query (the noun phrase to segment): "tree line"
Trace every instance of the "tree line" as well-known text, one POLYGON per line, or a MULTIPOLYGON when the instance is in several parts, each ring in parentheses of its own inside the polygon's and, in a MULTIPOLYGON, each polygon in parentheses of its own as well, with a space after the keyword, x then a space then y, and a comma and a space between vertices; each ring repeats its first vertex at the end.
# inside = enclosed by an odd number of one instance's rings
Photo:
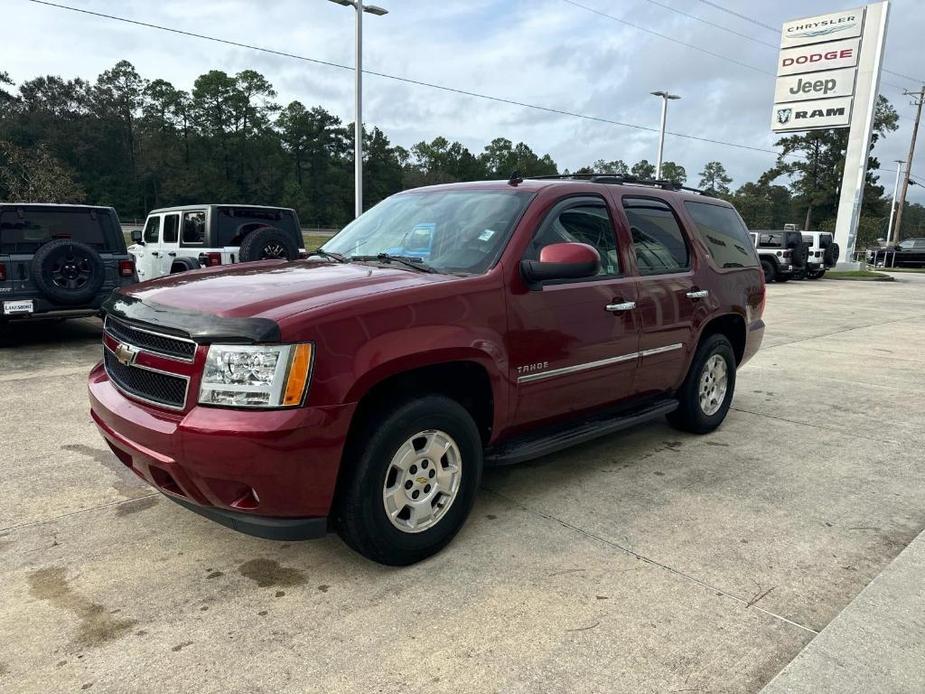
MULTIPOLYGON (((353 217, 353 126, 323 108, 294 101, 282 106, 270 81, 253 69, 231 74, 215 69, 198 77, 188 92, 163 79, 145 79, 124 59, 91 81, 48 75, 25 81, 16 88, 10 76, 0 71, 0 199, 81 202, 114 206, 123 217, 141 217, 155 207, 211 201, 238 201, 294 207, 306 226, 340 227, 353 217)), ((751 228, 781 228, 786 222, 817 229, 834 229, 848 130, 838 128, 788 136, 777 141, 783 151, 774 164, 756 180, 731 189, 732 180, 721 161, 706 162, 695 183, 734 203, 751 228)), ((407 148, 392 144, 384 131, 372 126, 364 131, 364 188, 367 207, 400 190, 427 184, 508 177, 515 170, 526 176, 559 173, 559 167, 549 154, 539 155, 527 144, 496 137, 479 153, 441 136, 407 148)), ((861 242, 869 243, 884 235, 890 204, 877 180, 879 161, 871 153, 859 233, 861 242)), ((654 178, 656 165, 644 159, 632 164, 603 158, 576 170, 654 178)), ((881 96, 874 125, 874 144, 898 128, 898 114, 881 96)), ((903 216, 905 235, 925 234, 925 208, 909 204, 903 216)), ((674 161, 662 165, 662 178, 687 184, 688 172, 674 161)))

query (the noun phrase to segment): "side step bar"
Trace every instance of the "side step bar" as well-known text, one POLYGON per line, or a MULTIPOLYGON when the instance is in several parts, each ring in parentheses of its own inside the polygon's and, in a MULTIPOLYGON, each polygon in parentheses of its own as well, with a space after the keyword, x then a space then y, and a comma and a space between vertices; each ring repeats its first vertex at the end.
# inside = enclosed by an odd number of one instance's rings
POLYGON ((670 399, 656 402, 644 408, 619 415, 593 415, 573 423, 558 426, 539 433, 532 433, 500 443, 486 450, 485 455, 485 464, 490 466, 511 465, 551 454, 585 442, 623 430, 674 411, 679 405, 678 400, 670 399))

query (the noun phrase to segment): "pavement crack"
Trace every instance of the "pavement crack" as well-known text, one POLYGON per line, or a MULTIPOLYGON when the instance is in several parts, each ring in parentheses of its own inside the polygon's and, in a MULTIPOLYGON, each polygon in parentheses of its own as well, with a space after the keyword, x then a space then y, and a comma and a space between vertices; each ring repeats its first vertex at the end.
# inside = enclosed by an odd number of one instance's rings
POLYGON ((159 492, 152 492, 152 493, 137 497, 98 505, 61 514, 50 518, 33 521, 26 523, 0 528, 0 533, 23 529, 51 523, 66 518, 80 514, 107 508, 116 507, 126 504, 131 504, 137 502, 142 499, 159 496, 159 492))
MULTIPOLYGON (((676 576, 684 579, 716 594, 720 594, 739 603, 747 608, 754 609, 774 618, 813 634, 819 634, 817 630, 799 623, 766 609, 759 607, 749 600, 744 599, 723 589, 663 563, 632 550, 609 539, 575 525, 570 522, 545 512, 530 507, 505 494, 488 487, 481 487, 484 491, 491 493, 526 512, 559 524, 564 527, 600 543, 604 544, 651 565, 662 569, 676 576)), ((760 599, 769 593, 770 589, 757 599, 760 599)))
MULTIPOLYGON (((808 422, 806 422, 761 412, 746 409, 739 407, 731 406, 731 410, 748 414, 755 416, 764 417, 788 423, 815 429, 831 433, 844 433, 844 430, 835 429, 808 422)), ((901 442, 890 439, 869 437, 851 430, 852 437, 866 440, 880 444, 887 443, 900 446, 901 442)))

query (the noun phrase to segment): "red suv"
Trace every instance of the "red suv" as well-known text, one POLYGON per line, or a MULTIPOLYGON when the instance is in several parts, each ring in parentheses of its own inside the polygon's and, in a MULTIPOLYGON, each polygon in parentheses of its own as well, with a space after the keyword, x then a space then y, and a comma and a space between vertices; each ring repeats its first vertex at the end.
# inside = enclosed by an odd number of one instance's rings
POLYGON ((483 466, 521 462, 663 415, 682 430, 705 434, 720 425, 730 407, 737 369, 757 351, 763 335, 764 282, 756 252, 738 212, 724 201, 677 190, 667 183, 595 175, 442 185, 399 193, 361 216, 308 258, 201 270, 121 289, 106 303, 103 360, 88 377, 92 416, 114 453, 133 472, 183 506, 240 531, 277 540, 316 537, 334 527, 351 547, 379 563, 409 565, 442 549, 460 529, 472 506, 483 466))

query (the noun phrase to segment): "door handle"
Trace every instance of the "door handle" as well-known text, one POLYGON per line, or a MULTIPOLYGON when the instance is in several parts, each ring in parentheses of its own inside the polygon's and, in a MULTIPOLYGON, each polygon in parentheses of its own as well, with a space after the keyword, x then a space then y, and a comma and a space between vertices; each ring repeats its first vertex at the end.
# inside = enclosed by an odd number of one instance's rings
POLYGON ((167 253, 167 255, 171 257, 176 257, 176 252, 171 252, 173 251, 167 253))
POLYGON ((696 299, 706 298, 709 294, 709 290, 691 290, 686 293, 687 298, 696 299))
POLYGON ((627 301, 629 302, 612 303, 605 306, 605 310, 612 312, 619 312, 631 310, 636 308, 636 302, 632 301, 627 301))
POLYGON ((160 253, 157 251, 152 251, 151 255, 157 257, 159 257, 160 253))

